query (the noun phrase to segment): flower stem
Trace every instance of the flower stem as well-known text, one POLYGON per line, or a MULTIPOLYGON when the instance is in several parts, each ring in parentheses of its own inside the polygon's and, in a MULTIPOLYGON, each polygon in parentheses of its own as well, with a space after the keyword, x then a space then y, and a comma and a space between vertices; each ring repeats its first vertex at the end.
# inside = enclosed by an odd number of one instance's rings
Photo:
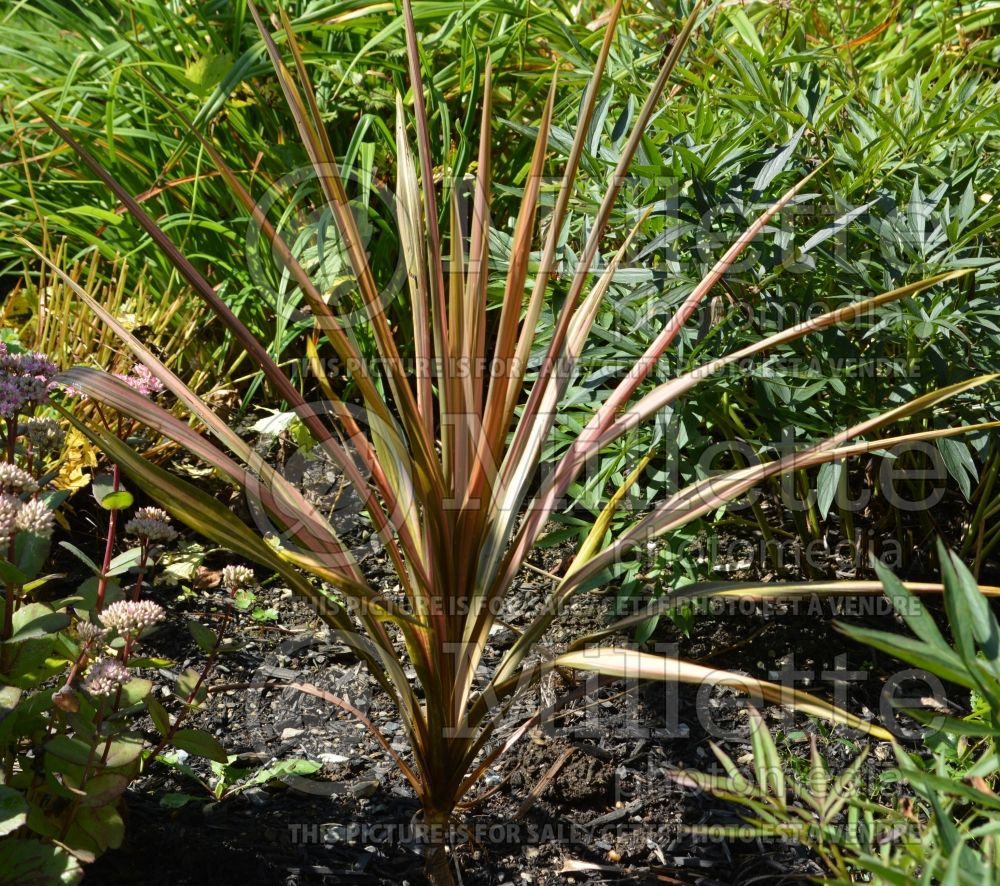
MULTIPOLYGON (((95 607, 95 614, 100 612, 103 608, 108 582, 108 574, 113 554, 114 544, 117 530, 118 514, 118 509, 111 509, 109 513, 108 531, 104 556, 98 584, 95 607)), ((113 493, 118 492, 120 487, 120 469, 117 464, 112 467, 113 493)))

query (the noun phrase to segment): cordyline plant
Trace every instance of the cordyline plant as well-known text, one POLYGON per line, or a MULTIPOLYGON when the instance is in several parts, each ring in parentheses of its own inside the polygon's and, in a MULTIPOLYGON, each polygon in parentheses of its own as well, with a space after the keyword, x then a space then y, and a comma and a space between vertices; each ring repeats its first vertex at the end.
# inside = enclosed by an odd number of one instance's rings
MULTIPOLYGON (((345 541, 296 487, 279 474, 77 284, 67 281, 204 428, 206 436, 100 370, 79 367, 62 374, 63 382, 171 438, 254 496, 282 536, 263 539, 209 495, 140 458, 112 434, 80 426, 160 505, 203 535, 265 566, 314 602, 327 622, 347 636, 366 636, 353 647, 398 706, 411 751, 406 760, 370 722, 365 722, 414 788, 432 835, 445 826, 498 756, 538 720, 528 720, 503 742, 495 741, 499 721, 513 698, 557 667, 621 677, 725 684, 884 736, 886 732, 803 692, 670 658, 595 642, 614 634, 615 627, 581 638, 556 657, 539 661, 538 642, 569 598, 632 547, 719 509, 771 475, 893 445, 894 440, 875 440, 848 447, 846 441, 938 403, 986 380, 981 377, 919 398, 789 456, 696 483, 671 495, 610 543, 604 540, 616 505, 639 476, 637 469, 608 504, 543 609, 530 621, 485 683, 477 674, 501 603, 553 512, 590 458, 703 381, 729 366, 957 276, 946 273, 827 313, 636 395, 637 390, 698 306, 744 249, 809 179, 801 181, 751 225, 686 299, 539 485, 543 451, 576 361, 631 237, 598 271, 600 246, 627 170, 699 15, 697 9, 679 32, 629 135, 565 296, 543 362, 529 377, 528 365, 576 178, 623 2, 613 7, 533 275, 529 273, 556 91, 554 79, 541 120, 516 223, 499 318, 488 315, 491 75, 487 61, 471 232, 464 234, 454 206, 443 231, 416 33, 409 0, 403 2, 417 152, 411 153, 405 101, 398 100, 396 135, 398 229, 406 266, 413 355, 408 365, 387 317, 291 25, 282 12, 281 29, 291 68, 253 4, 251 9, 345 248, 378 362, 366 360, 352 326, 336 313, 248 191, 208 139, 193 130, 308 302, 317 330, 355 383, 361 405, 343 403, 325 376, 318 346, 309 349, 329 406, 322 412, 309 406, 288 377, 131 195, 55 121, 43 116, 95 174, 102 178, 259 366, 276 396, 285 401, 354 487, 397 574, 400 593, 383 593, 370 585, 345 541)), ((432 837, 426 867, 435 883, 451 880, 444 845, 432 837)), ((328 700, 360 716, 345 700, 327 694, 328 700)), ((958 433, 951 428, 896 440, 958 433)))

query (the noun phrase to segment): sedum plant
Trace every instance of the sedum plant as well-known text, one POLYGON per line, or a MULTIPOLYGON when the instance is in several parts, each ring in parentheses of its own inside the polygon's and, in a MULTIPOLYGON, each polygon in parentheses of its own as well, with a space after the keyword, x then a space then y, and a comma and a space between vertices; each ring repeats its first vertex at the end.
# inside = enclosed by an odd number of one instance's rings
MULTIPOLYGON (((59 422, 37 413, 48 401, 57 367, 37 352, 14 350, 0 342, 0 437, 3 441, 0 468, 0 676, 0 883, 76 883, 83 877, 83 867, 123 839, 122 794, 148 761, 168 746, 224 764, 228 757, 212 735, 185 725, 207 697, 203 685, 226 646, 223 641, 228 619, 215 632, 193 620, 188 626, 207 658, 200 672, 190 668, 178 678, 173 701, 158 700, 153 681, 142 674, 145 669, 170 665, 169 660, 145 658, 141 645, 147 632, 167 617, 164 608, 142 596, 162 545, 177 537, 166 512, 153 506, 136 509, 122 527, 129 546, 115 557, 119 518, 134 502, 117 477, 94 477, 93 490, 99 505, 108 512, 107 537, 101 566, 68 541, 60 544, 87 566, 88 576, 71 591, 58 585, 64 575, 52 574, 52 538, 57 512, 71 492, 51 488, 66 453, 66 435, 59 422), (158 736, 150 743, 136 726, 141 715, 149 713, 158 736)), ((145 398, 156 384, 144 366, 119 378, 124 387, 145 398)), ((231 568, 223 573, 223 583, 231 596, 247 584, 247 578, 231 568)))
MULTIPOLYGON (((65 434, 59 423, 37 412, 47 402, 57 366, 37 352, 14 350, 0 343, 0 413, 4 454, 0 458, 0 671, 0 878, 7 882, 76 882, 82 875, 81 863, 121 843, 120 796, 138 770, 143 741, 132 731, 130 717, 153 685, 130 672, 126 647, 138 642, 141 631, 163 617, 163 609, 150 602, 117 601, 100 614, 94 605, 97 579, 86 579, 73 595, 52 598, 57 575, 47 574, 56 513, 70 492, 51 488, 64 452, 65 434)), ((124 571, 129 565, 120 561, 113 565, 124 571)))
MULTIPOLYGON (((348 641, 398 707, 410 750, 404 757, 368 720, 366 724, 420 798, 428 831, 427 871, 434 883, 452 881, 444 841, 449 821, 497 758, 538 721, 537 715, 498 742, 498 727, 509 704, 554 669, 579 669, 613 676, 726 684, 885 736, 885 732, 802 692, 605 642, 616 626, 579 639, 554 657, 541 658, 539 641, 575 593, 599 580, 628 550, 714 512, 769 476, 890 445, 885 439, 846 445, 887 423, 905 418, 986 381, 975 378, 897 407, 785 458, 696 483, 665 498, 626 531, 607 539, 616 507, 641 474, 637 469, 610 499, 544 605, 484 679, 484 654, 502 605, 527 557, 568 490, 594 457, 715 373, 833 324, 853 321, 886 304, 958 276, 945 274, 841 307, 635 395, 696 309, 742 252, 809 179, 795 185, 744 232, 675 312, 544 477, 545 449, 562 396, 632 236, 608 228, 627 171, 698 20, 698 8, 679 30, 652 89, 638 112, 565 292, 540 366, 532 367, 539 316, 552 293, 561 258, 560 242, 623 2, 612 8, 565 167, 547 216, 540 213, 556 89, 555 76, 540 122, 513 232, 509 261, 499 274, 491 260, 490 200, 501 191, 491 178, 491 67, 486 61, 470 231, 464 231, 455 189, 438 186, 414 19, 409 0, 403 0, 402 21, 407 40, 412 109, 398 96, 396 127, 396 222, 407 274, 402 331, 389 322, 342 173, 331 147, 292 27, 283 12, 277 37, 249 4, 343 246, 351 294, 337 303, 328 298, 209 139, 190 127, 307 301, 315 323, 306 347, 327 403, 313 408, 210 284, 128 192, 81 143, 46 114, 46 121, 108 186, 260 368, 274 395, 284 401, 352 485, 395 572, 398 590, 374 588, 335 526, 76 282, 62 278, 191 413, 192 427, 99 369, 75 368, 61 377, 76 390, 177 442, 251 496, 280 534, 262 538, 205 491, 142 459, 112 432, 75 423, 162 507, 195 530, 277 574, 348 641), (343 400, 340 379, 322 371, 333 362, 344 368, 356 396, 343 400), (503 288, 500 313, 487 313, 487 286, 503 288), (611 235, 619 246, 609 255, 601 251, 611 235), (400 341, 412 342, 412 360, 402 355, 400 341)), ((364 719, 346 700, 325 693, 325 699, 364 719)), ((911 436, 950 436, 959 428, 911 436)))

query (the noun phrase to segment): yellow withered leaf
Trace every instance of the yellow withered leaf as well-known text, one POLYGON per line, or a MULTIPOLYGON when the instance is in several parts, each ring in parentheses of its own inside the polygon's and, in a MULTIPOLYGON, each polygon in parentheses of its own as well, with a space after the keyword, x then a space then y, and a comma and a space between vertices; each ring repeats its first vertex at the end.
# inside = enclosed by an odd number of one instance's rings
POLYGON ((98 449, 78 431, 70 428, 67 435, 59 473, 53 480, 53 486, 57 489, 75 492, 89 485, 91 476, 87 468, 97 468, 98 449))

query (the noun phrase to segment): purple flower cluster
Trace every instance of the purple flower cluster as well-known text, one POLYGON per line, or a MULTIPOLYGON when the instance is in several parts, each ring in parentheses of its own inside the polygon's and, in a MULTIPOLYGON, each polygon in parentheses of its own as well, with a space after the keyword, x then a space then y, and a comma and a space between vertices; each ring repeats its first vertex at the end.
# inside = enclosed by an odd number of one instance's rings
POLYGON ((53 384, 52 379, 57 370, 57 366, 39 353, 29 352, 16 354, 9 351, 5 343, 0 342, 0 414, 7 419, 25 411, 25 407, 30 407, 45 401, 53 384))

